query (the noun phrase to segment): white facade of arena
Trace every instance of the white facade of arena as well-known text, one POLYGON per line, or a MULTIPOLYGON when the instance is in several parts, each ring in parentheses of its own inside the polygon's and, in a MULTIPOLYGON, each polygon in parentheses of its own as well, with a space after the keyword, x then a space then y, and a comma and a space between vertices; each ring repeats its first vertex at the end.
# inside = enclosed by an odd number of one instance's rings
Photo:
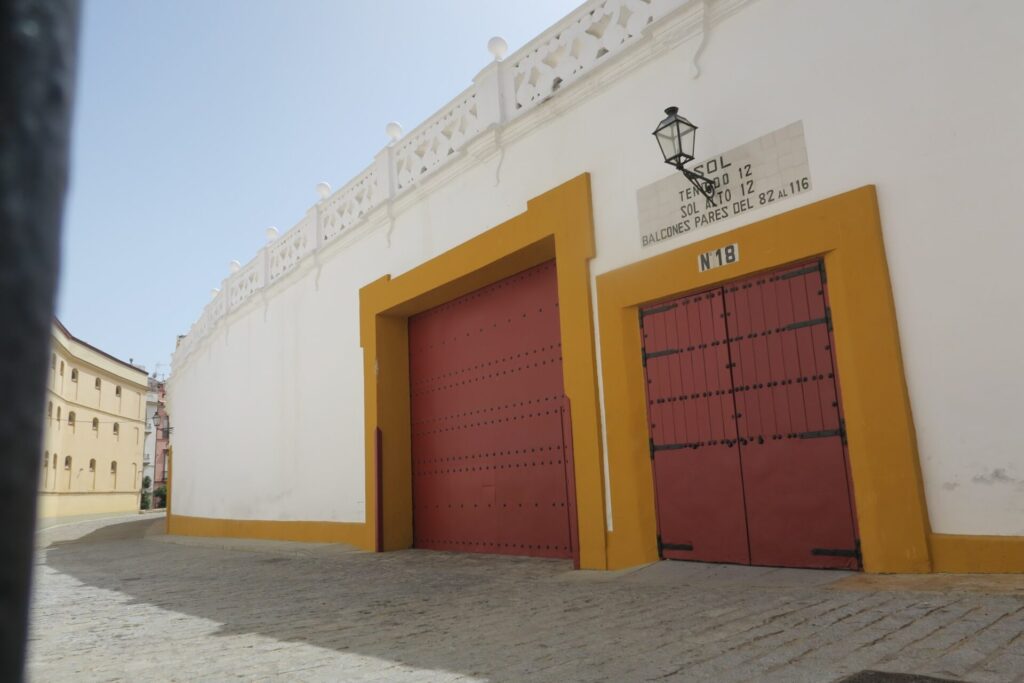
MULTIPOLYGON (((1024 570, 1024 438, 1015 427, 1024 376, 1019 256, 1024 250, 1018 196, 1024 185, 1020 123, 1024 118, 1023 9, 1016 3, 693 0, 591 0, 523 48, 484 67, 472 85, 433 117, 383 149, 366 171, 310 208, 306 216, 225 281, 175 353, 168 394, 174 432, 172 531, 305 538, 327 523, 366 525, 365 546, 371 546, 373 516, 364 401, 364 355, 360 335, 360 289, 386 275, 399 276, 526 211, 528 202, 583 174, 589 174, 596 256, 588 263, 591 278, 865 186, 875 186, 930 533, 1005 541, 978 570, 1024 570), (662 163, 650 132, 671 104, 699 126, 696 158, 709 158, 796 122, 802 123, 812 184, 807 192, 641 247, 636 191, 677 172, 662 163), (305 530, 275 531, 274 522, 309 523, 305 530)), ((614 532, 618 481, 603 469, 603 525, 614 532)), ((598 383, 603 379, 597 285, 591 290, 598 383)), ((601 462, 613 456, 602 429, 601 462)))

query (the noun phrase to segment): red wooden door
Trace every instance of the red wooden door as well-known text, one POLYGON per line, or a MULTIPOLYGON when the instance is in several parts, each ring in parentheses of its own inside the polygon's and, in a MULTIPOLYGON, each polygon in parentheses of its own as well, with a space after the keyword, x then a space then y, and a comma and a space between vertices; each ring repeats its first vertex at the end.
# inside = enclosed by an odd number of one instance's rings
POLYGON ((659 544, 663 557, 748 564, 749 558, 740 461, 736 433, 722 290, 717 289, 641 310, 643 329, 651 442, 659 532, 659 544))
POLYGON ((820 265, 812 262, 728 285, 725 293, 737 411, 751 559, 752 564, 779 566, 850 568, 859 567, 841 417, 832 352, 831 324, 826 303, 826 293, 820 265))
POLYGON ((820 263, 797 265, 641 310, 660 548, 663 557, 781 566, 857 568, 859 561, 824 279, 820 263))
POLYGON ((568 470, 571 456, 562 428, 566 407, 563 389, 556 272, 553 261, 518 274, 409 319, 414 525, 414 546, 431 549, 572 558, 573 552, 568 470))

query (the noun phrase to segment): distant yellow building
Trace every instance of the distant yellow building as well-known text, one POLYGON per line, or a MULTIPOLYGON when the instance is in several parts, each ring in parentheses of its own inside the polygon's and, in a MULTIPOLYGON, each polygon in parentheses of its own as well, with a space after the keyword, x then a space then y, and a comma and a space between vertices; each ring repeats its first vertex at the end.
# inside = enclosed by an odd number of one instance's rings
POLYGON ((52 332, 52 349, 47 387, 46 418, 43 440, 38 514, 40 518, 139 510, 145 418, 146 373, 74 337, 59 321, 55 321, 52 332))

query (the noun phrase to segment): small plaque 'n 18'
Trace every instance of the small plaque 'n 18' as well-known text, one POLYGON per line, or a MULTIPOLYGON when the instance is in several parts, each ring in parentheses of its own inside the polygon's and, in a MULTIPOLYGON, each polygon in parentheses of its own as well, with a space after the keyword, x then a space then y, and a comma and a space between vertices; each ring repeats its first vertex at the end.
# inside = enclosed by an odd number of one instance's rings
POLYGON ((702 253, 698 257, 698 268, 699 272, 704 272, 711 269, 735 263, 739 261, 739 248, 737 243, 733 243, 714 250, 702 253))

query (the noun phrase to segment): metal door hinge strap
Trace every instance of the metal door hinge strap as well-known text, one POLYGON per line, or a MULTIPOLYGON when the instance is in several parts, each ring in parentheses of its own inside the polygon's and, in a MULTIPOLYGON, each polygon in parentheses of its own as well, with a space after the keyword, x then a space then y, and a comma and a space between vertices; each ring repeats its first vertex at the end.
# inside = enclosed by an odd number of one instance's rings
POLYGON ((784 330, 791 330, 823 324, 830 325, 830 320, 828 316, 826 317, 792 323, 785 326, 784 330))
POLYGON ((655 447, 654 443, 653 438, 649 438, 649 444, 650 456, 652 460, 654 460, 655 454, 655 447))
POLYGON ((652 439, 651 444, 652 458, 655 451, 668 450, 672 450, 698 447, 699 443, 681 443, 659 444, 654 444, 652 439))
POLYGON ((837 436, 844 437, 844 430, 840 428, 840 429, 806 432, 798 434, 798 438, 802 439, 825 438, 837 436))
POLYGON ((838 549, 816 548, 811 548, 811 555, 816 556, 847 557, 859 559, 862 559, 858 543, 858 547, 851 549, 838 549))
POLYGON ((685 551, 693 551, 693 545, 686 543, 665 543, 661 542, 660 545, 660 549, 666 550, 685 551))
POLYGON ((682 349, 668 349, 665 350, 647 353, 646 352, 643 354, 645 363, 647 359, 670 355, 682 352, 682 349))
POLYGON ((640 309, 639 313, 641 320, 646 316, 669 311, 677 307, 679 305, 674 303, 666 305, 648 309, 640 309))
POLYGON ((780 280, 784 280, 812 273, 819 272, 821 270, 818 264, 798 270, 782 274, 778 276, 780 280))

